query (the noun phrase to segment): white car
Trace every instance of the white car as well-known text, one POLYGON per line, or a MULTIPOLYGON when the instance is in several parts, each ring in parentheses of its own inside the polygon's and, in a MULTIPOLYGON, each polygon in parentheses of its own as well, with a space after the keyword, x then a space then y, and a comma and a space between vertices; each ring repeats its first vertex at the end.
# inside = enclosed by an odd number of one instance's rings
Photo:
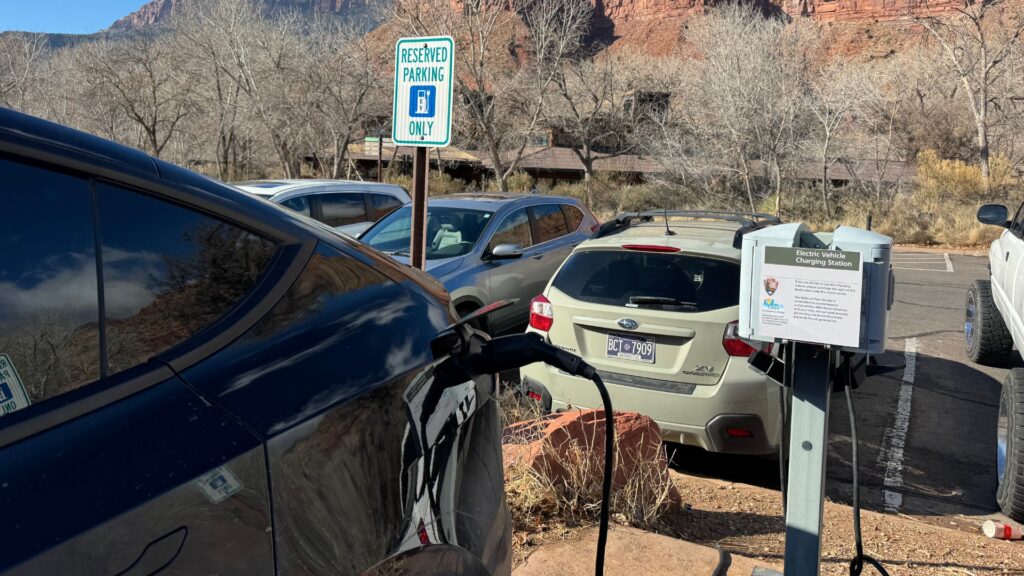
MULTIPOLYGON (((980 222, 1006 228, 999 239, 992 243, 989 253, 990 279, 974 281, 966 297, 964 331, 967 354, 973 362, 990 365, 1003 365, 1011 359, 1015 346, 1018 352, 1024 349, 1024 248, 1024 205, 1019 209, 1011 221, 1007 207, 1000 205, 985 205, 978 211, 978 218, 980 222)), ((998 485, 996 498, 1003 512, 1018 521, 1024 521, 1024 368, 1013 368, 1006 376, 1000 398, 997 428, 997 463, 998 485)))
MULTIPOLYGON (((663 441, 695 446, 714 452, 753 455, 777 454, 779 439, 779 387, 754 370, 746 362, 756 347, 737 336, 741 256, 739 243, 744 233, 778 223, 776 218, 758 214, 686 211, 658 211, 623 215, 603 225, 593 238, 578 245, 545 288, 531 303, 529 330, 540 334, 548 343, 580 356, 600 372, 616 410, 635 411, 653 418, 661 428, 663 441)), ((588 382, 539 362, 521 369, 523 391, 550 411, 600 407, 601 403, 595 388, 588 382)))
POLYGON ((258 196, 322 222, 351 237, 357 237, 375 222, 411 200, 405 189, 393 184, 370 182, 335 180, 263 180, 234 183, 234 187, 250 194, 258 196))

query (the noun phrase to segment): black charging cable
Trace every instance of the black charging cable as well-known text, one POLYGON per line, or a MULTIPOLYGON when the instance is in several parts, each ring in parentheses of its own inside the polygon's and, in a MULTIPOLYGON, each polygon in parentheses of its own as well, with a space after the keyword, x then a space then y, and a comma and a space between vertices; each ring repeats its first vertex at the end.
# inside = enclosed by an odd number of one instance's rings
POLYGON ((852 500, 854 532, 856 555, 851 561, 849 567, 850 576, 859 576, 862 572, 865 564, 871 565, 883 576, 890 576, 880 562, 871 557, 864 554, 862 539, 859 494, 860 489, 859 476, 858 445, 856 414, 853 400, 852 389, 853 371, 850 367, 845 390, 850 422, 852 480, 852 500))
POLYGON ((603 576, 609 524, 611 491, 614 474, 615 440, 613 407, 609 394, 597 370, 575 355, 550 345, 534 332, 500 337, 482 343, 479 348, 468 355, 466 361, 478 374, 498 373, 519 368, 537 362, 543 362, 574 376, 590 379, 597 387, 603 403, 605 415, 605 445, 604 468, 595 569, 596 576, 603 576))

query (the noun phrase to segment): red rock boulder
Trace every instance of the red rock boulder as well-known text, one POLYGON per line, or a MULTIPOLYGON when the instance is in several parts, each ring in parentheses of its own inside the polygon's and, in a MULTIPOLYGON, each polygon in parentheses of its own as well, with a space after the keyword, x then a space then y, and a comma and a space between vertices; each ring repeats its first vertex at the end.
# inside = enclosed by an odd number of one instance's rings
MULTIPOLYGON (((576 490, 585 487, 599 488, 602 482, 605 447, 605 416, 603 410, 574 410, 512 425, 506 428, 503 435, 504 464, 506 471, 513 467, 530 467, 554 486, 569 486, 576 490)), ((678 502, 678 494, 672 486, 668 476, 666 454, 661 441, 660 427, 650 418, 635 412, 614 412, 617 456, 612 490, 663 490, 670 493, 669 500, 678 502)))

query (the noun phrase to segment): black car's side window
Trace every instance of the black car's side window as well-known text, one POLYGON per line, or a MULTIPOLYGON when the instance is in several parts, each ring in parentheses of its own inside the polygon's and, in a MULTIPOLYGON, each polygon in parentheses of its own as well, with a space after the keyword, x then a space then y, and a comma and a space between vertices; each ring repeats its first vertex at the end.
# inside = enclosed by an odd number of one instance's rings
POLYGON ((310 198, 306 196, 299 196, 281 202, 280 204, 283 206, 308 217, 311 216, 311 207, 310 198))
POLYGON ((565 217, 568 227, 569 233, 574 233, 578 230, 584 218, 583 214, 577 207, 570 205, 562 205, 561 208, 565 217))
POLYGON ((323 223, 334 227, 365 222, 367 218, 365 204, 361 193, 335 193, 333 194, 321 194, 316 197, 319 199, 323 223))
POLYGON ((530 246, 534 243, 532 238, 530 220, 528 215, 526 209, 520 209, 508 215, 497 228, 488 245, 488 251, 492 251, 497 246, 501 244, 518 244, 525 248, 530 246))
POLYGON ((91 190, 88 180, 0 159, 0 171, 4 176, 0 191, 3 202, 4 224, 0 228, 0 416, 73 390, 100 378, 99 311, 97 292, 96 245, 93 229, 91 190))
POLYGON ((541 205, 530 208, 532 212, 536 227, 535 231, 535 235, 537 243, 543 243, 564 236, 568 233, 565 217, 559 205, 553 204, 541 205))
POLYGON ((96 193, 103 282, 101 289, 104 298, 106 338, 110 374, 132 367, 182 342, 216 321, 248 295, 266 270, 276 250, 273 242, 197 211, 133 191, 97 182, 96 193))

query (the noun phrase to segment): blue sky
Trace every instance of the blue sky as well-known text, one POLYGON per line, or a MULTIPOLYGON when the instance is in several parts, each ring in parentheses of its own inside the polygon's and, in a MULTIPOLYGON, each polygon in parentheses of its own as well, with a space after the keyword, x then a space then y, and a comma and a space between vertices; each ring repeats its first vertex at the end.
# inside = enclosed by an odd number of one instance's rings
POLYGON ((0 31, 13 30, 62 33, 92 33, 106 28, 117 19, 130 13, 139 8, 146 0, 0 0, 0 31))

